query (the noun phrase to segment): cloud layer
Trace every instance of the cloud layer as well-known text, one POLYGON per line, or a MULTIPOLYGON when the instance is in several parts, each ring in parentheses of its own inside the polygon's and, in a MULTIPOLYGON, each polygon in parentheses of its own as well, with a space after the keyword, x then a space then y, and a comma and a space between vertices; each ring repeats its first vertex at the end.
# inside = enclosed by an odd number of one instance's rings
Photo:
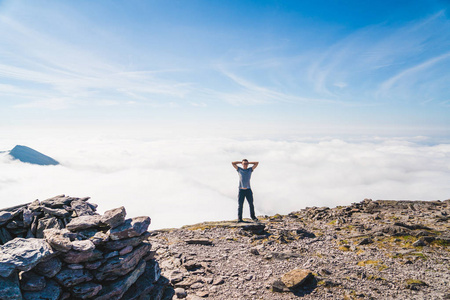
MULTIPOLYGON (((211 220, 236 219, 238 177, 230 162, 244 158, 260 161, 260 165, 253 174, 252 181, 257 215, 285 214, 309 206, 333 206, 347 204, 368 198, 377 199, 446 200, 450 194, 450 144, 443 144, 430 146, 399 139, 386 139, 352 142, 337 139, 276 141, 267 139, 195 138, 183 138, 157 137, 150 134, 120 135, 111 133, 85 134, 56 137, 31 137, 21 142, 61 162, 60 166, 36 166, 10 160, 5 154, 0 154, 0 198, 4 207, 25 203, 38 198, 42 200, 62 193, 79 197, 92 196, 92 202, 99 204, 101 214, 105 210, 124 205, 129 216, 148 215, 153 219, 151 229, 177 226, 211 220)), ((9 150, 20 141, 12 135, 2 140, 0 150, 9 150)), ((248 216, 248 205, 244 209, 244 216, 248 216)))

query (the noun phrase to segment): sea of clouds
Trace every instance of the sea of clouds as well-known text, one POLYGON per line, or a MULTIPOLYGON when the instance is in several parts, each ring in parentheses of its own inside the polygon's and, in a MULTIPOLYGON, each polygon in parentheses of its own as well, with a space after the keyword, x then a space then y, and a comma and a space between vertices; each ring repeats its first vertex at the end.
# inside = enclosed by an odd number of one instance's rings
MULTIPOLYGON (((392 138, 339 139, 333 138, 292 138, 284 140, 264 138, 188 137, 165 135, 154 135, 141 132, 83 132, 46 135, 35 131, 27 135, 5 134, 0 141, 0 150, 10 150, 17 144, 28 146, 59 161, 60 166, 41 166, 28 164, 13 160, 5 153, 0 153, 0 207, 7 207, 63 194, 78 197, 91 196, 91 202, 99 205, 98 211, 102 213, 108 209, 125 206, 129 217, 147 215, 152 218, 151 229, 174 227, 206 221, 236 219, 238 176, 230 162, 244 158, 261 162, 251 177, 257 215, 285 214, 310 206, 329 206, 346 205, 368 198, 374 199, 443 200, 450 198, 450 144, 426 144, 420 139, 392 138)), ((244 217, 249 217, 248 206, 244 206, 244 217)))

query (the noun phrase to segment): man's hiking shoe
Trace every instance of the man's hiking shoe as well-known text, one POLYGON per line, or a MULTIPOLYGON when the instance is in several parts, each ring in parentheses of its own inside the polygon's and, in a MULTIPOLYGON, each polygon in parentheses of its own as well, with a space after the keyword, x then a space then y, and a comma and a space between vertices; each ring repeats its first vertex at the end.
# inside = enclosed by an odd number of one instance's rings
POLYGON ((243 222, 245 222, 241 219, 238 219, 237 221, 238 223, 243 222))
POLYGON ((252 219, 254 222, 258 222, 259 220, 259 219, 255 217, 256 218, 252 218, 252 219))

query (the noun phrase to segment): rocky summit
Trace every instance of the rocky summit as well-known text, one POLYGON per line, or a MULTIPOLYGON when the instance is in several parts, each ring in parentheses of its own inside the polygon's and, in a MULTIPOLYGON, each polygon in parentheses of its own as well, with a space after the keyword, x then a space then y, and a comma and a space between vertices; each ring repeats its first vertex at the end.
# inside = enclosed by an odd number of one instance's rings
POLYGON ((149 217, 144 216, 127 219, 124 206, 110 210, 101 215, 96 212, 96 205, 88 202, 89 198, 78 198, 61 195, 42 201, 37 200, 30 203, 0 210, 0 299, 150 299, 161 300, 188 299, 389 299, 450 299, 450 233, 449 229, 450 201, 391 201, 366 199, 359 203, 334 208, 322 207, 310 207, 286 215, 260 216, 258 223, 247 220, 240 222, 233 221, 207 222, 180 228, 148 231, 151 221, 149 217))
POLYGON ((450 299, 450 233, 449 229, 450 201, 387 201, 366 199, 360 203, 335 208, 321 207, 310 207, 285 215, 259 217, 259 222, 207 222, 178 229, 151 231, 151 242, 164 277, 168 278, 175 291, 174 299, 304 299, 450 299))

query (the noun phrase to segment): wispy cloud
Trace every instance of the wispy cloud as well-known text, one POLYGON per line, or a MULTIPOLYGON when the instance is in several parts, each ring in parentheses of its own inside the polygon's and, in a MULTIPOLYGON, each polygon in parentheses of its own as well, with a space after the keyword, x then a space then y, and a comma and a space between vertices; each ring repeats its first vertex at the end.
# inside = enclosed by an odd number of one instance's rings
POLYGON ((448 52, 443 54, 436 57, 431 58, 417 65, 413 66, 401 71, 400 73, 390 78, 382 83, 380 89, 380 93, 388 93, 391 88, 397 83, 402 80, 408 80, 409 84, 413 84, 414 82, 418 80, 417 76, 419 72, 423 71, 428 68, 432 67, 436 64, 442 61, 446 60, 450 58, 450 52, 448 52), (416 78, 409 78, 412 76, 416 76, 416 78))
POLYGON ((0 36, 4 37, 0 43, 4 57, 8 57, 8 60, 0 60, 0 78, 4 78, 11 83, 1 85, 2 91, 22 97, 21 103, 12 105, 13 107, 20 108, 46 107, 52 109, 63 109, 72 107, 78 103, 85 101, 96 103, 103 101, 110 101, 121 102, 116 100, 105 100, 105 96, 125 99, 129 97, 137 101, 155 101, 155 95, 176 98, 182 98, 191 91, 190 83, 158 78, 158 74, 185 72, 185 70, 175 69, 124 71, 124 65, 109 62, 89 49, 81 49, 78 45, 60 40, 31 28, 6 16, 0 16, 1 29, 0 36), (46 99, 42 99, 43 94, 46 94, 46 99))
POLYGON ((286 103, 312 103, 343 104, 347 104, 342 101, 331 100, 324 98, 308 98, 276 91, 259 85, 237 75, 221 67, 218 67, 220 72, 239 86, 242 89, 236 92, 223 93, 220 97, 234 105, 247 105, 264 104, 277 102, 286 103))
POLYGON ((13 105, 13 107, 18 108, 41 108, 53 110, 57 110, 66 109, 72 107, 78 103, 71 99, 57 98, 51 98, 49 99, 32 101, 20 104, 13 105))
POLYGON ((432 94, 440 98, 444 86, 438 86, 434 85, 427 90, 419 90, 414 86, 414 82, 421 81, 427 81, 431 82, 440 80, 441 72, 432 69, 440 62, 446 61, 449 56, 448 48, 442 47, 444 41, 450 38, 449 31, 442 28, 450 29, 450 22, 442 11, 441 11, 423 20, 418 20, 399 26, 395 26, 383 24, 369 26, 351 33, 333 45, 311 64, 308 72, 310 81, 318 95, 325 95, 339 99, 345 98, 350 99, 358 95, 364 99, 375 101, 384 101, 384 97, 394 92, 397 98, 401 96, 401 92, 393 90, 401 80, 408 77, 409 83, 402 92, 409 88, 412 92, 407 95, 410 101, 415 101, 416 96, 432 94), (431 76, 422 76, 421 71, 426 69, 430 72, 431 76), (439 53, 435 49, 443 49, 448 51, 439 53), (436 31, 441 31, 442 35, 436 35, 436 31), (345 83, 345 90, 341 83, 345 83))

